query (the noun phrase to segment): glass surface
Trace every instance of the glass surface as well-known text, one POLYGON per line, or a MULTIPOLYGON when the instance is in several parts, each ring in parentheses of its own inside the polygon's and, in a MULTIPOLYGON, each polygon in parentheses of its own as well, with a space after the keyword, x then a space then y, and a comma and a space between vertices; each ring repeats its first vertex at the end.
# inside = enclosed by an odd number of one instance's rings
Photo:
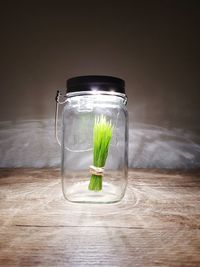
POLYGON ((124 102, 124 98, 113 95, 105 95, 95 94, 91 95, 85 95, 69 97, 64 108, 62 117, 63 121, 62 127, 62 180, 63 192, 66 199, 73 202, 100 203, 112 203, 121 200, 124 195, 127 183, 128 154, 128 139, 127 116, 127 111, 124 102), (91 164, 93 166, 93 131, 95 119, 103 115, 113 126, 113 134, 110 142, 108 154, 106 161, 102 183, 102 190, 98 191, 92 191, 88 189, 91 176, 89 169, 91 164))

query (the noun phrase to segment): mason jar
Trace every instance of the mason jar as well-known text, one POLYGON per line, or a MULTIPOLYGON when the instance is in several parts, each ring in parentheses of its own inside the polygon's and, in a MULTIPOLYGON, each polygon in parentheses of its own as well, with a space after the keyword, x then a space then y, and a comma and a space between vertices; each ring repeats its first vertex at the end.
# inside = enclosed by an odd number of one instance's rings
MULTIPOLYGON (((114 77, 108 76, 80 76, 71 78, 67 80, 67 89, 65 97, 62 115, 62 128, 61 149, 62 159, 61 164, 62 186, 64 197, 71 202, 88 203, 112 203, 120 201, 124 196, 127 184, 128 160, 128 115, 126 106, 127 102, 127 98, 125 92, 125 84, 124 80, 114 77)), ((61 103, 60 98, 58 93, 57 102, 61 103)))

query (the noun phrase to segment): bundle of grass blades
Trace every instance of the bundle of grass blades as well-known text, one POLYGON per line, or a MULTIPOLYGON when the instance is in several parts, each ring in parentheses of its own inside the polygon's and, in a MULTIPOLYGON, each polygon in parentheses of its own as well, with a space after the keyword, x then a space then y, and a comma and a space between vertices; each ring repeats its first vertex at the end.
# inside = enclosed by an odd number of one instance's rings
MULTIPOLYGON (((101 168, 103 168, 105 165, 108 154, 109 147, 112 136, 113 131, 113 127, 110 121, 107 121, 106 117, 102 115, 103 116, 96 117, 95 120, 93 132, 93 166, 101 168)), ((88 188, 93 191, 101 191, 102 189, 102 180, 103 176, 101 175, 92 174, 88 188)))

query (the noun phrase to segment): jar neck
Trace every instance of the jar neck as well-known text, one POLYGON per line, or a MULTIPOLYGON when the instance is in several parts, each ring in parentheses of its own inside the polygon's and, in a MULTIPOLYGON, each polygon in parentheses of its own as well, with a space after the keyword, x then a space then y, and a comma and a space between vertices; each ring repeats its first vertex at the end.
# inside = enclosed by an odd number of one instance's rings
POLYGON ((123 99, 123 102, 126 106, 127 102, 127 98, 126 94, 124 94, 112 91, 77 91, 79 92, 68 93, 66 94, 66 98, 70 98, 78 96, 90 96, 88 95, 95 96, 112 96, 119 97, 123 99))

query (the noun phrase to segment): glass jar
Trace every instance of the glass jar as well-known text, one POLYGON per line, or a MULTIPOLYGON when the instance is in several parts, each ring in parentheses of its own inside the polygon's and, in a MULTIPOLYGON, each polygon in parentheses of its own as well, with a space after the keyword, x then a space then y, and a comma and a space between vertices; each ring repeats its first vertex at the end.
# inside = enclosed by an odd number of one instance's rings
MULTIPOLYGON (((91 203, 113 203, 121 200, 124 196, 127 184, 128 158, 128 117, 126 105, 127 101, 124 88, 125 84, 123 80, 115 77, 107 76, 81 76, 72 78, 67 81, 67 92, 65 96, 65 104, 62 114, 62 138, 61 143, 62 159, 61 168, 63 193, 66 199, 72 202, 91 203)), ((56 102, 61 103, 59 98, 59 94, 56 102)))

